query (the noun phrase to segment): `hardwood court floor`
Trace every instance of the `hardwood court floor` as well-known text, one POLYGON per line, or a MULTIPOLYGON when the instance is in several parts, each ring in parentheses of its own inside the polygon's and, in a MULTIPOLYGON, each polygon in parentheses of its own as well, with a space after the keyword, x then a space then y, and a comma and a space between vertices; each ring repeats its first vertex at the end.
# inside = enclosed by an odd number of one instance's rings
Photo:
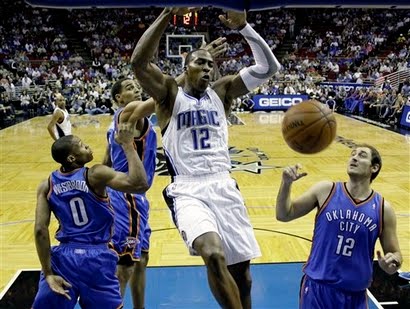
MULTIPOLYGON (((280 124, 283 115, 277 112, 268 114, 237 114, 246 125, 234 125, 230 127, 230 141, 233 173, 243 193, 263 255, 253 263, 272 262, 306 261, 309 251, 313 227, 314 213, 293 222, 283 223, 276 221, 274 209, 275 200, 281 177, 282 166, 300 162, 309 175, 293 185, 294 195, 299 194, 317 181, 325 179, 341 181, 346 179, 346 165, 350 150, 348 146, 354 143, 367 142, 377 147, 382 154, 383 162, 383 169, 373 185, 374 189, 382 193, 392 204, 396 211, 400 243, 404 259, 404 269, 410 270, 410 219, 409 215, 410 195, 410 146, 409 139, 405 136, 340 115, 336 115, 338 123, 338 138, 327 150, 315 155, 301 155, 290 150, 281 137, 280 124)), ((50 172, 59 166, 52 160, 50 153, 51 140, 46 129, 50 116, 35 118, 0 131, 0 204, 0 231, 1 265, 0 292, 18 269, 40 267, 36 253, 33 237, 33 227, 37 185, 43 179, 47 178, 50 172)), ((150 224, 154 231, 151 239, 150 266, 185 265, 202 264, 201 258, 189 257, 184 245, 173 225, 162 197, 162 190, 169 182, 169 176, 157 176, 148 194, 151 204, 151 213, 150 224)), ((74 116, 71 121, 77 126, 73 130, 74 134, 80 136, 94 151, 94 164, 102 161, 106 143, 105 134, 111 118, 108 114, 100 116, 74 116)), ((158 161, 158 175, 164 172, 162 156, 159 150, 158 161)), ((51 232, 57 228, 56 220, 52 220, 51 232)))

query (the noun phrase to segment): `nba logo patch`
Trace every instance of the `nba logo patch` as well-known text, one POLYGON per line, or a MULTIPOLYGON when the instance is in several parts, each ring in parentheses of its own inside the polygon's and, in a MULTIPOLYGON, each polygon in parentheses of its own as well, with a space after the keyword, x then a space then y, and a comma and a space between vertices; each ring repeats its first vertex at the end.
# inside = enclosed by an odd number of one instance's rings
POLYGON ((125 243, 128 248, 135 248, 138 243, 139 243, 138 239, 137 239, 134 237, 127 237, 125 243))

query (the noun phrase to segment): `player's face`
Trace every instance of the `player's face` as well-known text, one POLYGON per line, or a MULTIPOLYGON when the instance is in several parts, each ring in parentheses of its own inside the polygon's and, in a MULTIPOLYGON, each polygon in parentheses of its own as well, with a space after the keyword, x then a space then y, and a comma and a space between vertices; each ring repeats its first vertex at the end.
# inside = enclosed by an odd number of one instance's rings
POLYGON ((193 53, 190 61, 187 66, 187 81, 191 86, 194 89, 202 92, 208 87, 213 70, 213 59, 210 53, 204 50, 198 50, 193 53))
POLYGON ((359 147, 352 150, 350 158, 348 162, 347 170, 348 176, 361 176, 370 178, 372 173, 372 166, 371 162, 372 158, 371 149, 363 147, 359 147))
POLYGON ((93 153, 90 147, 86 144, 82 142, 79 138, 75 138, 73 141, 72 155, 75 157, 76 164, 83 165, 93 160, 93 153))
POLYGON ((118 101, 125 105, 133 101, 138 101, 142 100, 141 93, 142 95, 142 90, 139 84, 136 82, 132 80, 126 80, 122 82, 122 89, 120 93, 120 97, 118 101))
POLYGON ((64 96, 60 94, 57 94, 55 98, 56 104, 57 106, 61 108, 65 106, 65 101, 66 101, 64 96))

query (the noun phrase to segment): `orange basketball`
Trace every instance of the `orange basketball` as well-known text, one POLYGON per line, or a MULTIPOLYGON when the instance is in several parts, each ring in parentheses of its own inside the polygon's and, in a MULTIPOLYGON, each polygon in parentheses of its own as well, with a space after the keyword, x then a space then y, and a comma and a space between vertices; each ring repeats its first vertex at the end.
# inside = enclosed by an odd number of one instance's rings
POLYGON ((284 116, 282 124, 282 133, 284 139, 290 148, 297 152, 305 154, 312 154, 320 152, 330 145, 336 136, 336 129, 337 125, 333 113, 328 106, 315 100, 307 100, 293 106, 287 110, 284 116))

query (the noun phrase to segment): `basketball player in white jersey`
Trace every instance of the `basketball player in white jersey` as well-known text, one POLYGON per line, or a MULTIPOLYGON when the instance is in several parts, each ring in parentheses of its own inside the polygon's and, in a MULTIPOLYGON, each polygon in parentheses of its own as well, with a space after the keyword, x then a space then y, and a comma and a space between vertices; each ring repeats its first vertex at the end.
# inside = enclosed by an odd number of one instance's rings
POLYGON ((251 287, 250 260, 261 255, 242 197, 235 181, 229 174, 231 166, 228 148, 228 135, 226 115, 230 112, 232 100, 249 92, 266 81, 279 69, 280 65, 267 44, 246 21, 246 14, 242 12, 229 12, 227 17, 220 15, 220 19, 228 28, 239 30, 250 46, 255 60, 255 64, 242 70, 236 75, 222 77, 209 86, 214 64, 213 57, 208 51, 201 49, 190 52, 185 59, 185 84, 179 88, 174 78, 164 74, 151 61, 158 47, 160 39, 174 14, 182 15, 190 10, 166 8, 156 20, 145 32, 137 44, 131 59, 135 75, 143 88, 156 102, 156 113, 163 137, 163 145, 173 182, 165 188, 164 195, 172 214, 173 219, 182 237, 193 254, 199 254, 203 259, 207 268, 210 288, 218 303, 224 308, 251 308, 251 287))
POLYGON ((49 123, 47 128, 49 133, 51 137, 55 140, 63 136, 72 135, 71 128, 72 126, 70 120, 70 116, 66 108, 66 101, 64 97, 60 92, 55 95, 55 100, 56 106, 53 113, 52 117, 49 123))
MULTIPOLYGON (((137 213, 133 212, 129 213, 128 208, 130 204, 128 198, 125 202, 114 193, 110 195, 111 203, 116 211, 115 232, 118 235, 129 235, 126 237, 142 237, 141 248, 134 248, 126 244, 122 245, 125 249, 119 252, 120 257, 117 268, 117 274, 120 284, 121 295, 124 297, 126 288, 129 282, 134 309, 141 309, 145 308, 146 269, 149 258, 149 243, 151 231, 149 225, 142 222, 148 218, 149 209, 149 205, 145 196, 136 197, 136 196, 131 197, 135 202, 137 213), (135 222, 136 229, 129 230, 129 223, 123 218, 129 218, 131 222, 135 222), (133 214, 137 214, 136 220, 132 221, 133 214), (138 235, 133 235, 131 230, 135 230, 138 235), (127 232, 121 232, 124 228, 127 232), (129 254, 131 250, 135 253, 129 254), (144 226, 148 228, 140 228, 144 226)), ((151 185, 155 172, 155 154, 152 150, 156 151, 156 137, 152 135, 150 127, 144 119, 148 116, 155 112, 155 105, 152 98, 145 101, 141 101, 141 94, 140 87, 135 81, 128 79, 123 79, 116 82, 112 88, 112 97, 119 107, 113 121, 108 131, 115 130, 115 124, 117 120, 120 126, 125 124, 132 125, 136 124, 135 130, 136 138, 135 144, 144 164, 149 185, 151 185), (153 165, 150 158, 154 159, 153 165)), ((208 44, 204 42, 201 47, 209 51, 214 58, 225 53, 227 49, 226 38, 220 37, 208 44)), ((112 167, 116 170, 120 170, 124 161, 118 159, 119 157, 118 150, 111 150, 112 143, 108 143, 107 149, 103 164, 112 167)), ((176 78, 178 85, 184 84, 185 73, 176 78)), ((118 237, 113 238, 115 250, 119 249, 115 242, 118 237)))

